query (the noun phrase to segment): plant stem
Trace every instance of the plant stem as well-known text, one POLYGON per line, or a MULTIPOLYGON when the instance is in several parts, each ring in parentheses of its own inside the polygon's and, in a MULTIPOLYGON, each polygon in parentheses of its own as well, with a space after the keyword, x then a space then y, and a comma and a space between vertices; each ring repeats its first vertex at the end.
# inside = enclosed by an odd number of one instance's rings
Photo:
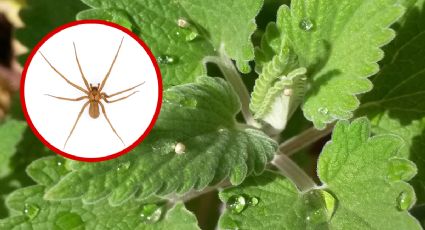
POLYGON ((260 124, 256 122, 251 113, 249 109, 250 96, 248 91, 239 73, 236 69, 233 63, 230 58, 225 55, 224 51, 220 51, 220 57, 210 56, 204 58, 204 63, 209 62, 216 64, 219 68, 226 79, 231 85, 235 91, 239 98, 241 103, 241 111, 244 118, 247 124, 256 128, 260 128, 260 124))
POLYGON ((279 154, 281 155, 276 155, 274 159, 272 160, 272 164, 276 166, 283 174, 286 177, 295 183, 295 184, 301 192, 309 191, 310 190, 318 186, 316 184, 312 179, 312 178, 307 175, 304 170, 303 170, 293 161, 286 155, 284 154, 279 154))
POLYGON ((279 154, 284 154, 288 156, 289 156, 310 145, 314 143, 320 139, 326 136, 330 133, 332 132, 334 125, 332 124, 327 126, 324 130, 318 130, 313 127, 312 127, 308 129, 302 133, 286 141, 279 146, 279 154))

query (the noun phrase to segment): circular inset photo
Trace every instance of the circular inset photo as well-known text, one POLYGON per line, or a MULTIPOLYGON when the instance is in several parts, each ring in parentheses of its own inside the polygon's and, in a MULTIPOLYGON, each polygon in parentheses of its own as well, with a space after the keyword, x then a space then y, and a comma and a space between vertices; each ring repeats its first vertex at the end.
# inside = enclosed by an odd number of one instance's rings
POLYGON ((24 68, 21 85, 21 98, 24 112, 30 126, 39 139, 51 149, 57 153, 71 159, 83 161, 99 161, 111 159, 128 152, 144 139, 153 126, 159 113, 162 96, 162 83, 159 69, 154 57, 148 47, 135 35, 130 31, 118 25, 106 21, 90 20, 83 20, 70 23, 58 28, 46 36, 34 49, 31 53, 24 68))

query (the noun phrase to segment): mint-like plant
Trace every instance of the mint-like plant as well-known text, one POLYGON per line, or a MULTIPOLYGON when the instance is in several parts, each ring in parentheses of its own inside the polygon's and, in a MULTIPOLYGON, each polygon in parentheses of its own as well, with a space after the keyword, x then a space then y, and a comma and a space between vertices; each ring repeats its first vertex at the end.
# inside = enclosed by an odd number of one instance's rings
POLYGON ((0 229, 300 229, 422 229, 425 224, 425 31, 425 0, 235 0, 231 1, 189 0, 29 0, 20 14, 26 26, 16 32, 16 37, 31 49, 46 32, 61 24, 75 19, 103 19, 119 24, 131 30, 148 44, 156 57, 163 75, 164 97, 160 115, 151 133, 142 143, 129 153, 113 160, 97 163, 76 162, 52 155, 31 133, 16 110, 0 125, 0 218, 0 229))

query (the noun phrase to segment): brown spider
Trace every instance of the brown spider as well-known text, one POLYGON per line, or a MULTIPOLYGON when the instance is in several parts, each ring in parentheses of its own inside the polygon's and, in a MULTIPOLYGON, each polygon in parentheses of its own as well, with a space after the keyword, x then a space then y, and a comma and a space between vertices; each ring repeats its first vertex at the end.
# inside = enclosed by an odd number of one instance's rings
POLYGON ((59 75, 69 84, 75 88, 85 93, 86 95, 81 97, 75 98, 67 98, 55 96, 49 94, 45 94, 48 96, 63 100, 72 101, 79 101, 85 99, 89 99, 83 106, 79 113, 75 122, 65 142, 64 149, 77 124, 85 108, 89 105, 89 116, 95 119, 100 116, 99 107, 101 108, 102 112, 110 126, 112 130, 122 142, 124 146, 125 145, 123 140, 118 134, 111 123, 106 113, 105 108, 101 101, 102 98, 106 103, 113 103, 127 98, 138 92, 138 90, 124 97, 113 100, 108 100, 108 98, 127 92, 145 83, 145 81, 135 86, 129 88, 109 95, 102 91, 109 76, 116 60, 122 45, 124 38, 123 36, 120 44, 118 49, 112 62, 107 73, 101 83, 96 86, 89 84, 83 73, 78 57, 76 48, 75 43, 73 43, 76 60, 83 80, 86 87, 86 89, 77 85, 69 80, 53 66, 41 52, 40 53, 45 60, 54 71, 59 75))

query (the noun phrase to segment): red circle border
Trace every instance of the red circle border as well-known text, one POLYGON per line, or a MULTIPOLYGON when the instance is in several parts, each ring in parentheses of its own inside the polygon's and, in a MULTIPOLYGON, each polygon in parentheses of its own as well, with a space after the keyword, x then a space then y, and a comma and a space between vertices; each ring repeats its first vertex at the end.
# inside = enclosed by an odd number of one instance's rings
POLYGON ((26 61, 22 74, 20 85, 20 99, 24 115, 29 126, 38 139, 51 150, 64 157, 74 160, 86 162, 99 162, 114 159, 129 152, 142 142, 151 131, 159 115, 162 102, 163 90, 162 78, 159 66, 153 54, 147 45, 136 35, 133 32, 126 28, 114 23, 102 20, 78 20, 60 26, 53 30, 43 37, 43 39, 33 48, 26 61), (53 36, 61 31, 71 27, 84 24, 99 24, 109 26, 120 30, 135 39, 144 49, 149 56, 154 66, 156 72, 158 83, 158 101, 155 113, 148 127, 140 137, 131 145, 119 152, 104 157, 94 158, 88 158, 76 156, 65 152, 51 145, 38 131, 33 124, 30 118, 26 107, 25 96, 25 81, 28 68, 34 56, 45 42, 53 36))

